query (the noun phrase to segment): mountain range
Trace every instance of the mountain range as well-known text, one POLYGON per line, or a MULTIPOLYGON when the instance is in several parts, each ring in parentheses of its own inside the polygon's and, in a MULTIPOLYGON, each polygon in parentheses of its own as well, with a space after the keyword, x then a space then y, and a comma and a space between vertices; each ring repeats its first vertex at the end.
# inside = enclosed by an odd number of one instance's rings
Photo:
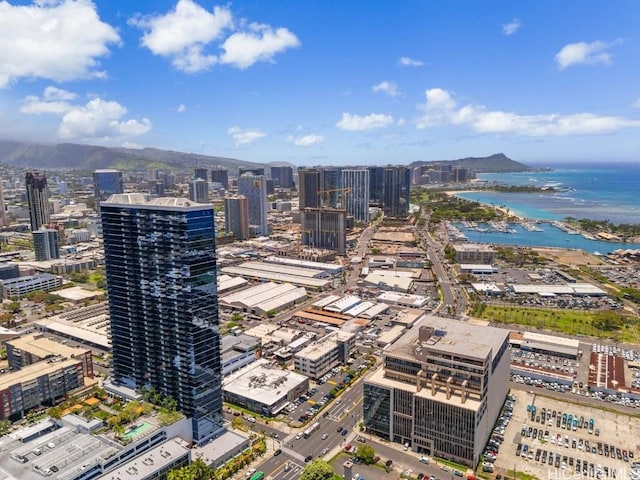
MULTIPOLYGON (((211 156, 150 148, 136 149, 107 147, 65 143, 53 145, 25 143, 13 141, 0 141, 0 163, 16 167, 35 168, 44 170, 69 169, 91 171, 104 168, 113 168, 125 171, 143 170, 148 168, 167 169, 185 169, 197 167, 210 168, 220 166, 229 169, 232 174, 237 172, 239 166, 254 168, 282 165, 292 165, 285 162, 274 162, 266 164, 251 162, 233 158, 211 156)), ((487 157, 471 157, 455 160, 447 160, 436 162, 419 161, 411 163, 408 167, 447 163, 474 170, 479 173, 514 172, 533 170, 529 167, 509 158, 501 152, 487 157)))

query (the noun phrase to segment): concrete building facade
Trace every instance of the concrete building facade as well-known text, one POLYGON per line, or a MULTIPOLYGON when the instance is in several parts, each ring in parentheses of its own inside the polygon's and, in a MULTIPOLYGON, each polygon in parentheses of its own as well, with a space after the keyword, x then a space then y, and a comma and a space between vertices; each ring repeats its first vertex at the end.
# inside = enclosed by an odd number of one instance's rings
POLYGON ((508 392, 510 371, 509 338, 506 330, 482 326, 426 315, 385 353, 384 367, 365 380, 363 408, 365 424, 368 432, 392 441, 408 445, 416 452, 446 458, 472 467, 476 465, 492 430, 508 392))
POLYGON ((342 209, 306 208, 302 213, 302 225, 301 229, 302 245, 308 246, 318 249, 327 249, 336 251, 338 255, 346 255, 346 210, 342 209))
POLYGON ((234 197, 226 197, 224 201, 225 215, 225 228, 228 232, 232 232, 235 236, 236 240, 248 240, 250 231, 249 228, 249 212, 248 201, 246 197, 242 195, 234 197))
POLYGON ((264 236, 269 234, 269 228, 267 214, 267 196, 266 177, 263 175, 254 175, 250 173, 245 173, 238 178, 238 194, 246 197, 248 201, 249 219, 249 223, 255 230, 257 236, 264 236))
POLYGON ((365 168, 360 169, 342 169, 342 185, 345 190, 344 194, 345 198, 345 206, 348 214, 353 216, 356 222, 369 222, 369 217, 370 187, 369 170, 365 168))

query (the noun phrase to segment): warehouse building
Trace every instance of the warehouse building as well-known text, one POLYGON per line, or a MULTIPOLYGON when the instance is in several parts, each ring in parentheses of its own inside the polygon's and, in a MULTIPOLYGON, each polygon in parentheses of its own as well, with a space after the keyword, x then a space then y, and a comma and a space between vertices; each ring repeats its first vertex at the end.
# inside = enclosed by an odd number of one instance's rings
POLYGON ((307 293, 304 287, 298 287, 287 283, 279 284, 272 282, 266 282, 253 287, 248 288, 220 298, 220 304, 229 306, 250 313, 257 315, 264 316, 281 311, 293 305, 298 302, 307 298, 307 293))
POLYGON ((223 392, 225 401, 241 406, 261 415, 274 416, 289 404, 295 400, 309 389, 309 379, 302 375, 270 365, 266 359, 261 359, 235 372, 226 378, 223 383, 223 392))
POLYGON ((473 467, 477 464, 508 392, 510 370, 509 341, 507 331, 433 316, 423 316, 413 329, 409 330, 385 352, 384 367, 365 380, 363 408, 365 424, 368 432, 389 440, 410 446, 414 452, 437 456, 473 467))

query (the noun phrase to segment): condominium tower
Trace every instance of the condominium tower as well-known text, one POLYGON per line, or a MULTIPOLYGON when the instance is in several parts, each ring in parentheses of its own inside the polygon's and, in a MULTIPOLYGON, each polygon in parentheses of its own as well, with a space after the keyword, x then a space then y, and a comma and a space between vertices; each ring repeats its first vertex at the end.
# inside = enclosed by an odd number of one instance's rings
POLYGON ((356 222, 369 222, 369 203, 370 199, 369 184, 369 170, 365 168, 361 169, 342 169, 342 176, 343 196, 346 209, 348 214, 353 216, 356 222))
POLYGON ((51 221, 50 220, 48 201, 49 192, 48 191, 46 175, 36 172, 27 172, 25 178, 27 196, 31 228, 32 233, 51 221))
POLYGON ((222 409, 220 343, 216 280, 216 263, 214 211, 212 206, 199 204, 180 198, 159 198, 149 201, 141 194, 122 194, 113 196, 101 205, 113 355, 112 374, 114 383, 137 389, 152 387, 158 392, 176 400, 178 409, 192 419, 193 438, 200 443, 216 435, 222 424, 222 409))
POLYGON ((234 197, 227 197, 224 199, 225 217, 225 227, 226 231, 231 232, 235 235, 236 240, 247 240, 249 237, 249 218, 248 201, 245 196, 238 196, 234 197))
POLYGON ((263 175, 254 175, 250 173, 245 173, 238 178, 238 194, 245 196, 248 200, 249 218, 249 222, 256 235, 260 236, 269 235, 269 230, 267 212, 267 198, 266 177, 263 175))

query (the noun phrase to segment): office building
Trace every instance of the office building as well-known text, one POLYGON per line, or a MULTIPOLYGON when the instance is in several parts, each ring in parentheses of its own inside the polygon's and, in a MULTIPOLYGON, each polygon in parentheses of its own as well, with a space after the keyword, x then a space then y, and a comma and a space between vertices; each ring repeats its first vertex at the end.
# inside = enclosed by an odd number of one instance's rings
POLYGON ((460 264, 491 264, 494 259, 495 250, 491 245, 485 244, 479 244, 466 243, 462 244, 454 244, 453 247, 455 254, 455 261, 460 264))
POLYGON ((320 340, 314 342, 301 350, 294 355, 294 362, 295 370, 305 375, 314 379, 319 379, 333 368, 339 365, 346 365, 349 359, 350 352, 355 346, 355 333, 339 331, 328 335, 320 340))
POLYGON ((342 180, 344 203, 348 214, 353 216, 356 222, 369 222, 369 210, 370 194, 369 190, 370 184, 369 173, 369 169, 342 169, 342 180))
POLYGON ((364 421, 367 431, 382 438, 410 446, 413 451, 444 458, 473 467, 477 464, 491 433, 509 389, 510 368, 509 339, 507 330, 432 316, 425 316, 384 352, 384 367, 365 380, 363 405, 364 421))
POLYGON ((195 168, 194 171, 194 179, 201 179, 203 180, 208 181, 208 172, 207 168, 195 168))
POLYGON ((44 272, 43 274, 0 280, 0 289, 3 299, 15 297, 21 297, 31 292, 40 290, 45 291, 54 290, 62 286, 62 277, 44 272))
POLYGON ((111 195, 124 193, 123 186, 122 172, 112 169, 102 169, 94 171, 93 176, 94 197, 97 211, 99 211, 99 206, 100 202, 107 200, 111 195))
POLYGON ((309 246, 315 249, 326 249, 336 251, 338 255, 346 255, 346 210, 342 209, 305 208, 301 216, 301 227, 302 245, 309 246))
POLYGON ((25 178, 27 196, 31 228, 32 232, 38 230, 44 225, 48 224, 50 220, 48 201, 49 194, 47 184, 47 179, 45 174, 41 174, 37 172, 27 172, 25 178))
POLYGON ((235 197, 226 197, 224 201, 225 215, 225 230, 228 232, 232 232, 235 236, 236 240, 247 240, 249 237, 249 214, 248 201, 245 196, 240 195, 235 197))
POLYGON ((228 170, 223 168, 214 168, 211 172, 211 181, 219 183, 223 186, 225 190, 229 190, 229 183, 228 170))
POLYGON ((148 202, 143 194, 123 194, 114 196, 102 204, 101 213, 104 233, 105 267, 107 279, 113 356, 112 375, 114 383, 131 388, 153 387, 157 392, 175 399, 179 410, 192 419, 193 437, 198 443, 215 436, 222 426, 222 403, 219 324, 216 283, 216 261, 214 215, 213 207, 178 198, 158 198, 148 202))
POLYGON ((207 180, 199 179, 194 179, 189 184, 189 196, 190 200, 194 202, 199 203, 205 204, 209 202, 208 193, 208 184, 207 180))
POLYGON ((246 173, 238 178, 238 194, 246 197, 248 201, 249 219, 249 224, 257 236, 269 235, 269 229, 267 215, 267 201, 266 178, 264 175, 254 175, 250 173, 246 173))
POLYGON ((44 261, 61 258, 60 257, 59 232, 57 230, 41 228, 39 230, 32 232, 36 261, 44 261))
POLYGON ((7 215, 5 202, 4 197, 4 193, 1 179, 0 182, 0 227, 5 227, 9 225, 9 220, 7 215))
POLYGON ((409 169, 405 167, 384 167, 384 174, 383 211, 386 216, 397 217, 403 217, 408 215, 410 198, 410 185, 411 173, 409 169))
POLYGON ((292 167, 288 166, 279 166, 270 168, 271 174, 271 178, 273 179, 275 187, 282 188, 294 188, 293 175, 293 171, 292 167))
POLYGON ((306 208, 317 208, 320 206, 319 197, 319 193, 321 190, 321 171, 318 169, 303 168, 298 170, 298 180, 299 208, 301 212, 306 208))
POLYGON ((160 181, 157 181, 153 186, 153 193, 158 197, 163 197, 165 194, 165 183, 160 181))

